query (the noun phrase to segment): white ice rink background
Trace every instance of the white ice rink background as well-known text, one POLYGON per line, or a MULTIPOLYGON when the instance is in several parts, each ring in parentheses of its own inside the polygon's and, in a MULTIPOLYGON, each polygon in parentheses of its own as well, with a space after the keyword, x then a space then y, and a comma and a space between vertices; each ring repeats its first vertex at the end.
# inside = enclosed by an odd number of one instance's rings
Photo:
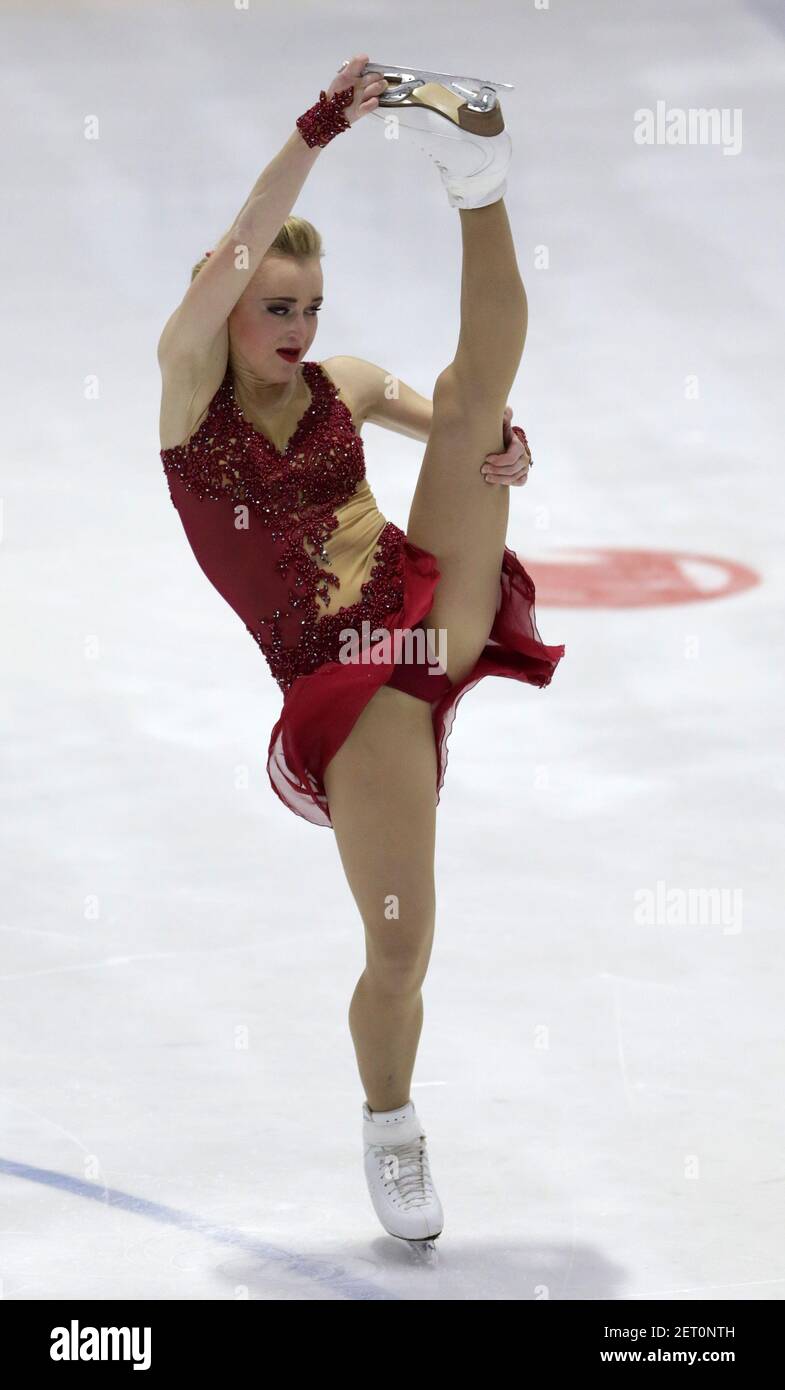
MULTIPOLYGON (((782 1072, 783 118, 785 19, 775 0, 586 0, 371 4, 3 3, 3 569, 4 889, 0 925, 0 1277, 4 1299, 781 1299, 785 1290, 782 1072), (508 541, 534 575, 542 640, 567 649, 549 690, 487 679, 459 705, 438 821, 436 940, 424 992, 425 1020, 412 1087, 446 1218, 438 1269, 423 1270, 376 1222, 362 1175, 361 1091, 346 1014, 364 960, 362 930, 330 832, 292 816, 271 792, 263 762, 281 698, 258 648, 197 567, 169 498, 159 458, 157 338, 200 256, 227 227, 255 180, 345 57, 355 54, 516 83, 502 103, 515 148, 506 199, 529 300, 529 338, 510 402, 535 454, 528 486, 512 491, 508 541), (716 110, 711 139, 690 137, 689 112, 716 110), (634 138, 649 111, 653 143, 634 138)), ((323 151, 296 206, 324 235, 325 304, 311 358, 346 353, 373 360, 427 395, 458 340, 460 225, 426 156, 384 140, 382 122, 367 119, 323 151)), ((363 430, 369 480, 384 516, 404 526, 423 446, 370 425, 363 430)))

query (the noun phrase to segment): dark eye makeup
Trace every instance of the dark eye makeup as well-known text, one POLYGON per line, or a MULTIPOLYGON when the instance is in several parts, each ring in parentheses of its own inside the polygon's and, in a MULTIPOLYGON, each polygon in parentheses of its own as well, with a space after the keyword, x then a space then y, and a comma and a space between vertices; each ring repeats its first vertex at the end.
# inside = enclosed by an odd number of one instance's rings
MULTIPOLYGON (((284 304, 280 305, 269 305, 268 307, 269 311, 276 314, 282 311, 287 312, 288 306, 284 304)), ((310 307, 310 312, 318 313, 322 306, 320 305, 315 305, 310 307)))

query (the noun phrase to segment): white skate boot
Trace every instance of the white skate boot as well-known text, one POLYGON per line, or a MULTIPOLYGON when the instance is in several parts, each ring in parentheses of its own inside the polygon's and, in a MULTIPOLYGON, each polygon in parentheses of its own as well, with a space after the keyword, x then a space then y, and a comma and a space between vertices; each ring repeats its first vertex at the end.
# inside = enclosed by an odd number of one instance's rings
POLYGON ((362 73, 379 72, 389 82, 372 114, 386 121, 394 110, 398 136, 411 140, 424 150, 438 167, 452 207, 470 209, 483 207, 499 200, 507 193, 506 175, 511 155, 511 140, 506 130, 496 91, 497 86, 512 89, 511 84, 369 62, 362 73))
POLYGON ((435 1255, 435 1240, 443 1229, 443 1211, 431 1179, 425 1134, 411 1100, 404 1106, 388 1112, 372 1112, 367 1103, 363 1103, 363 1133, 365 1174, 371 1199, 378 1218, 389 1234, 405 1241, 414 1252, 428 1259, 435 1255))

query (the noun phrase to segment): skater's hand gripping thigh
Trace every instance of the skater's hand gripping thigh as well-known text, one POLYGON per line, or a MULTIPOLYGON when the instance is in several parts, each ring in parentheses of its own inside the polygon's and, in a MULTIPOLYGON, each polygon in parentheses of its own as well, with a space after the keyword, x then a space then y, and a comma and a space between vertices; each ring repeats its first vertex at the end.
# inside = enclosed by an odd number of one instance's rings
POLYGON ((345 62, 327 90, 326 95, 329 100, 337 93, 354 86, 354 101, 341 113, 352 125, 363 116, 368 114, 378 106, 378 98, 388 84, 380 74, 373 73, 361 76, 362 70, 369 61, 369 54, 360 54, 345 62))
POLYGON ((481 472, 489 484, 512 486, 521 486, 526 483, 532 459, 528 446, 512 432, 511 424, 512 412, 511 406, 507 406, 504 413, 503 434, 504 452, 487 454, 481 472))

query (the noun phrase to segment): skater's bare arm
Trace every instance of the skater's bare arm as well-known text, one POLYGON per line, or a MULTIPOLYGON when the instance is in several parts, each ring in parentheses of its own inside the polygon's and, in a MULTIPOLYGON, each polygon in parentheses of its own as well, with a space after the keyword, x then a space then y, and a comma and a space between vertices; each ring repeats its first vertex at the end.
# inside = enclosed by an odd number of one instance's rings
MULTIPOLYGON (((376 365, 352 356, 338 356, 327 360, 322 364, 353 401, 355 415, 360 419, 425 442, 430 434, 433 412, 432 400, 420 394, 392 373, 376 365)), ((503 429, 504 452, 488 455, 478 466, 490 484, 522 485, 526 480, 531 460, 529 450, 511 430, 512 409, 508 406, 504 412, 503 429)))
MULTIPOLYGON (((292 209, 310 171, 322 150, 320 146, 309 147, 297 126, 279 153, 264 169, 234 221, 187 290, 182 301, 165 326, 158 345, 158 360, 196 360, 206 358, 218 334, 292 209)), ((369 55, 356 55, 335 77, 326 92, 328 98, 353 86, 355 100, 341 112, 351 125, 378 105, 378 94, 387 83, 376 74, 360 75, 369 55)))
POLYGON ((432 416, 432 401, 383 368, 359 358, 342 355, 325 360, 322 365, 352 399, 355 415, 361 420, 376 424, 425 442, 430 432, 432 416))
POLYGON ((309 149, 296 129, 279 153, 266 168, 228 231, 222 236, 209 259, 188 288, 183 299, 166 324, 158 345, 158 360, 174 355, 186 358, 203 356, 224 324, 292 208, 309 172, 321 151, 318 147, 309 149))

